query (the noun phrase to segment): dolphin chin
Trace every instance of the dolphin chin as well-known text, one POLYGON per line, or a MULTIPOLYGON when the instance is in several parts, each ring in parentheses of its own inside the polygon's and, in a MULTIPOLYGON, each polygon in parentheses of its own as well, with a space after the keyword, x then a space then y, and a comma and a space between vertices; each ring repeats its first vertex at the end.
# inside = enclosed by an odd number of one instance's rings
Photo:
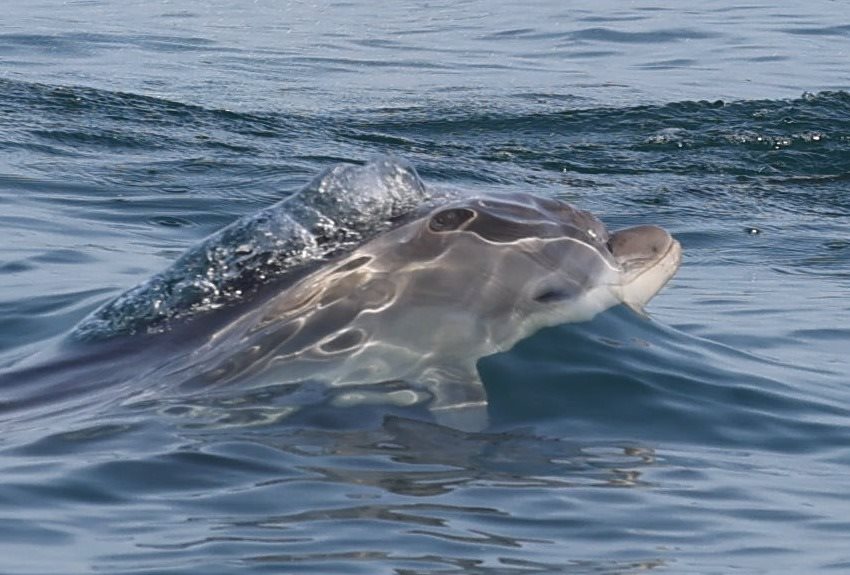
POLYGON ((642 225, 616 231, 611 234, 608 241, 608 248, 621 268, 621 299, 623 303, 639 312, 664 286, 673 276, 681 264, 682 252, 681 245, 665 229, 652 225, 642 225))

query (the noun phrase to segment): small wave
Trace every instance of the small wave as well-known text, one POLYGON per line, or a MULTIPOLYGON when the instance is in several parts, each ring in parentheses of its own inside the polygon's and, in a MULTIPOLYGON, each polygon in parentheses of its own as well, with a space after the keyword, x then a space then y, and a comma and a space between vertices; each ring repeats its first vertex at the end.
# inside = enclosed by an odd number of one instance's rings
POLYGON ((846 407, 799 387, 799 382, 820 376, 798 366, 788 365, 701 338, 640 318, 626 310, 614 309, 589 322, 547 329, 518 344, 510 353, 491 356, 478 362, 490 399, 491 422, 498 428, 513 428, 524 421, 543 427, 549 419, 561 430, 570 425, 576 435, 603 434, 609 427, 613 438, 656 436, 659 440, 760 448, 791 452, 810 450, 814 444, 838 441, 845 433, 828 419, 847 417, 846 407), (787 379, 778 379, 767 374, 782 374, 787 379))

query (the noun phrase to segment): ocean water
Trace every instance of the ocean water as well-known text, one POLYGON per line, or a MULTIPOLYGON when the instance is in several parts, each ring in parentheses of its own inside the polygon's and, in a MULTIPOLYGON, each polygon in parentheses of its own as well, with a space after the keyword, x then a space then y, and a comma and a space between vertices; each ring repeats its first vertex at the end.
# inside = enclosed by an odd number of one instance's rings
MULTIPOLYGON (((676 2, 398 2, 382 6, 353 2, 96 1, 7 3, 0 28, 0 574, 353 573, 375 574, 672 573, 844 573, 850 570, 850 155, 850 9, 842 2, 704 2, 687 8, 676 2), (490 427, 474 434, 440 426, 402 411, 383 419, 358 422, 342 411, 308 423, 283 418, 287 399, 251 390, 205 401, 138 392, 139 380, 111 382, 90 370, 86 353, 72 360, 57 352, 76 323, 122 292, 168 267, 180 254, 223 226, 287 197, 329 165, 367 160, 380 153, 406 158, 429 186, 485 192, 527 191, 568 200, 599 215, 611 229, 645 223, 663 225, 683 243, 684 262, 676 277, 649 305, 646 318, 617 308, 589 322, 545 329, 508 352, 482 359, 478 366, 490 398, 490 427), (51 383, 59 377, 91 392, 67 397, 51 383), (13 400, 25 392, 33 401, 23 409, 13 400)), ((90 349, 108 370, 112 347, 90 349)))

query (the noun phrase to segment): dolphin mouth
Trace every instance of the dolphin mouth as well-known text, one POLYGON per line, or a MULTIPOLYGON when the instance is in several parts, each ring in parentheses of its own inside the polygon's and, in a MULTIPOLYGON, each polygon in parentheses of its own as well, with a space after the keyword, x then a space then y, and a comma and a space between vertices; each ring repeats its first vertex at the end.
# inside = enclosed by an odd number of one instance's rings
POLYGON ((610 236, 607 244, 608 248, 621 269, 621 298, 623 303, 639 311, 662 289, 675 274, 681 263, 682 253, 681 244, 665 230, 657 226, 643 225, 616 231, 610 236))

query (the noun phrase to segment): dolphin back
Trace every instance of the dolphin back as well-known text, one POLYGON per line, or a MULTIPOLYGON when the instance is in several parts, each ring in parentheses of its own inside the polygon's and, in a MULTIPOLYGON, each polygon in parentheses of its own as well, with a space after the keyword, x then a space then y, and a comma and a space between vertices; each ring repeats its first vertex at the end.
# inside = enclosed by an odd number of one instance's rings
POLYGON ((415 210, 433 198, 412 166, 395 158, 381 157, 362 165, 340 164, 325 171, 298 192, 275 204, 254 214, 241 218, 210 236, 184 254, 170 267, 104 305, 77 325, 72 334, 75 340, 99 340, 136 333, 152 333, 166 330, 172 320, 218 308, 247 297, 262 285, 279 278, 296 268, 348 252, 393 225, 395 220, 415 210))

